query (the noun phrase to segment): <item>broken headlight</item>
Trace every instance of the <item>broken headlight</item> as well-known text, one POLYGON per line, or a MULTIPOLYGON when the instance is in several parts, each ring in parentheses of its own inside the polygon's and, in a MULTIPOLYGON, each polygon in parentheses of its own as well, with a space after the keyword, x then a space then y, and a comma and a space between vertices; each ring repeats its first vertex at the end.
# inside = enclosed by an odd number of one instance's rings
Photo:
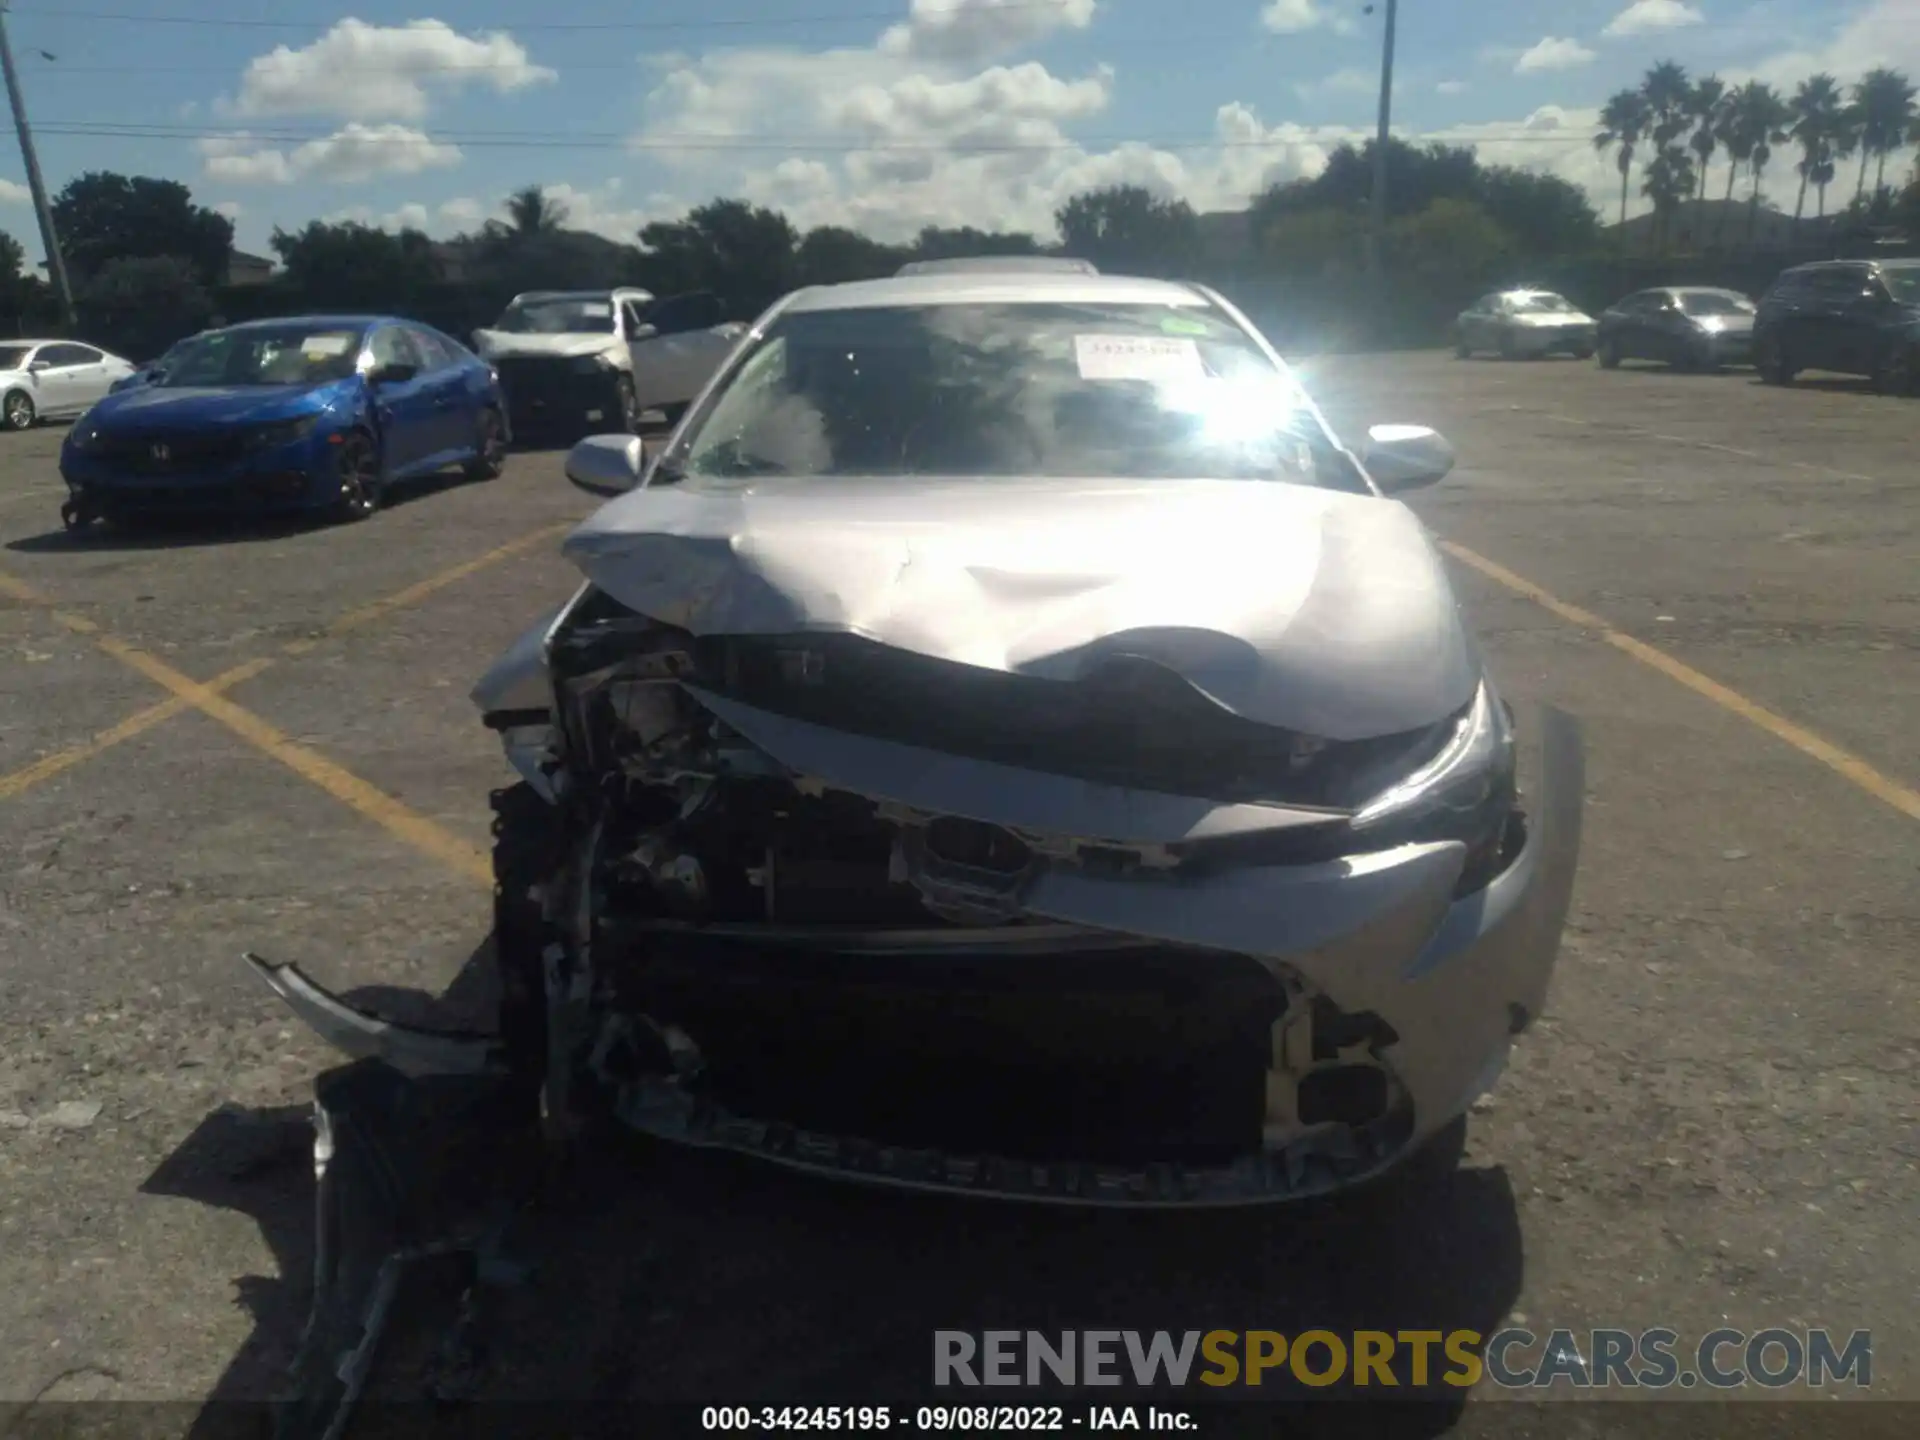
POLYGON ((1489 682, 1484 680, 1452 733, 1432 757, 1361 806, 1352 817, 1351 826, 1358 834, 1384 844, 1460 840, 1469 850, 1459 894, 1484 886, 1497 863, 1515 797, 1516 745, 1507 709, 1489 682))

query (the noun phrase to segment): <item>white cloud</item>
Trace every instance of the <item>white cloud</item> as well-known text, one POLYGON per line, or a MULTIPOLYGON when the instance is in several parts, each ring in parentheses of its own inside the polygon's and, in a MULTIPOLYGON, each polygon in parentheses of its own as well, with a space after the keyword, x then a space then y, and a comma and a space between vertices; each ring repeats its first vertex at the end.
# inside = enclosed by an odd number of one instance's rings
POLYGON ((458 164, 463 156, 457 146, 436 141, 423 132, 394 124, 370 126, 354 122, 329 136, 284 149, 261 142, 243 132, 199 140, 207 178, 240 184, 288 184, 297 181, 356 183, 390 175, 408 175, 458 164))
POLYGON ((555 71, 532 63, 524 47, 503 31, 475 37, 462 36, 441 20, 414 20, 398 26, 376 26, 351 18, 342 20, 318 40, 297 50, 283 45, 251 61, 242 75, 239 94, 230 109, 245 116, 316 114, 371 119, 420 120, 428 113, 430 87, 446 90, 482 83, 503 94, 557 78, 555 71))
POLYGON ((1324 25, 1340 34, 1350 34, 1354 28, 1352 20, 1322 0, 1269 0, 1260 15, 1262 27, 1275 34, 1292 34, 1305 32, 1324 25))
POLYGON ((1438 94, 1449 96, 1455 96, 1466 92, 1469 88, 1468 82, 1458 80, 1444 80, 1436 84, 1435 89, 1438 94))
POLYGON ((1623 37, 1663 31, 1701 24, 1705 18, 1699 9, 1680 0, 1635 0, 1604 26, 1602 34, 1609 37, 1623 37))
POLYGON ((31 203, 31 191, 26 185, 0 178, 0 203, 17 204, 31 203))
POLYGON ((1316 81, 1298 83, 1293 87, 1297 95, 1304 99, 1337 95, 1377 95, 1380 83, 1378 74, 1369 70, 1349 67, 1338 70, 1316 81))
POLYGON ((1789 87, 1813 73, 1828 71, 1844 82, 1855 80, 1874 67, 1885 66, 1913 73, 1920 70, 1920 0, 1877 0, 1847 17, 1827 43, 1780 53, 1754 67, 1751 72, 1721 71, 1731 80, 1758 78, 1789 87))
POLYGON ((1063 29, 1086 30, 1095 15, 1095 0, 1055 0, 1055 4, 1030 0, 913 0, 907 21, 883 32, 878 47, 883 53, 941 62, 971 63, 1011 53, 1063 29))
POLYGON ((1548 36, 1542 39, 1519 56, 1514 65, 1515 73, 1525 73, 1566 70, 1586 65, 1595 58, 1595 52, 1572 39, 1548 36))
POLYGON ((466 197, 458 197, 438 204, 436 212, 439 220, 448 226, 463 230, 479 226, 487 217, 487 209, 480 201, 466 197))
POLYGON ((215 212, 227 218, 231 221, 240 219, 245 213, 243 206, 238 201, 227 200, 215 204, 212 208, 215 212))

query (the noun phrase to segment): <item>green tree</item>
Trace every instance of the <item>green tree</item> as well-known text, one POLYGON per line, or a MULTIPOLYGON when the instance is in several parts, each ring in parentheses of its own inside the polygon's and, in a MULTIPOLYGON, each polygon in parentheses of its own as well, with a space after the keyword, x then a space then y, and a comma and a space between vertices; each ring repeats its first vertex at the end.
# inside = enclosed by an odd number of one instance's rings
POLYGON ((1055 219, 1065 252, 1090 261, 1103 270, 1150 274, 1177 272, 1189 267, 1199 255, 1198 229, 1194 213, 1184 200, 1161 198, 1139 185, 1117 185, 1074 195, 1056 211, 1055 219))
MULTIPOLYGON (((1692 89, 1690 110, 1694 128, 1689 144, 1697 159, 1698 199, 1704 202, 1712 158, 1721 144, 1728 91, 1725 83, 1716 75, 1709 75, 1696 82, 1692 89)), ((1729 191, 1732 182, 1730 168, 1729 191)))
POLYGON ((925 260, 1004 255, 1034 255, 1042 253, 1042 247, 1034 235, 1024 232, 1004 232, 980 230, 970 226, 956 227, 927 226, 920 231, 912 246, 913 258, 925 260))
POLYGON ((1255 233, 1258 250, 1278 272, 1298 275, 1328 275, 1358 268, 1366 226, 1359 212, 1327 207, 1317 209, 1288 209, 1272 217, 1255 233))
POLYGON ((1640 89, 1650 116, 1649 131, 1654 148, 1645 161, 1641 191, 1654 205, 1656 250, 1663 250, 1671 237, 1672 222, 1682 202, 1694 193, 1694 168, 1691 154, 1683 141, 1694 125, 1695 88, 1683 66, 1668 60, 1653 65, 1643 78, 1640 89))
MULTIPOLYGON (((1389 218, 1421 212, 1438 199, 1473 197, 1480 180, 1480 166, 1472 148, 1432 142, 1420 146, 1390 136, 1386 151, 1389 218)), ((1284 212, 1329 208, 1358 210, 1367 207, 1373 190, 1374 142, 1370 140, 1358 147, 1343 143, 1330 154, 1325 168, 1313 178, 1272 186, 1254 201, 1251 220, 1256 233, 1284 212)))
POLYGON ((1640 90, 1623 90, 1611 96, 1602 109, 1593 143, 1597 151, 1613 151, 1620 182, 1619 220, 1622 246, 1627 242, 1625 225, 1631 174, 1637 150, 1649 133, 1653 120, 1651 108, 1640 90))
POLYGON ((1802 81, 1790 102, 1792 118, 1788 134, 1800 148, 1801 157, 1796 166, 1801 181, 1794 215, 1796 226, 1803 216, 1807 189, 1811 183, 1819 190, 1824 215, 1824 191, 1834 174, 1834 140, 1842 127, 1843 103, 1838 84, 1832 75, 1822 72, 1802 81))
POLYGON ((212 301, 191 263, 175 255, 111 259, 90 277, 76 297, 77 315, 87 335, 110 348, 140 360, 156 356, 177 340, 205 327, 212 315, 212 301))
POLYGON ((810 230, 800 242, 796 258, 797 279, 800 284, 834 284, 882 277, 893 274, 907 259, 907 247, 883 244, 848 228, 836 226, 821 226, 810 230))
POLYGON ((69 181, 52 202, 53 217, 67 266, 77 286, 99 273, 111 260, 174 256, 186 261, 202 284, 224 283, 233 237, 232 221, 210 209, 194 204, 189 187, 175 181, 94 170, 69 181))
POLYGON ((1885 188, 1886 161, 1907 144, 1909 132, 1916 124, 1916 89, 1905 74, 1882 66, 1869 71, 1853 88, 1853 99, 1862 119, 1861 182, 1863 186, 1867 159, 1871 156, 1876 162, 1874 188, 1877 193, 1885 188))
MULTIPOLYGON (((1552 174, 1505 166, 1485 167, 1471 196, 1481 210, 1504 232, 1516 252, 1540 257, 1582 253, 1592 250, 1599 239, 1599 219, 1583 188, 1552 174)), ((1447 199, 1465 199, 1470 197, 1441 197, 1447 199)))
POLYGON ((719 199, 695 208, 679 221, 649 223, 639 233, 647 287, 660 294, 706 289, 715 293, 733 313, 756 313, 794 286, 799 236, 785 214, 738 199, 719 199))
POLYGON ((1748 211, 1747 239, 1751 245, 1755 234, 1764 174, 1772 156, 1773 146, 1787 143, 1792 115, 1787 104, 1771 86, 1756 80, 1742 84, 1729 98, 1727 146, 1731 157, 1747 166, 1751 180, 1748 211))
POLYGON ((424 233, 407 228, 395 233, 353 222, 334 224, 314 220, 296 233, 276 228, 269 242, 285 267, 285 283, 297 293, 303 303, 318 308, 405 308, 421 290, 440 277, 432 243, 424 233))
POLYGON ((1385 250, 1399 273, 1417 278, 1429 277, 1456 286, 1473 289, 1490 278, 1510 261, 1516 250, 1513 237, 1482 207, 1466 199, 1441 198, 1416 215, 1402 217, 1388 226, 1385 250))
POLYGON ((523 236, 545 235, 563 229, 569 216, 568 208, 563 201, 549 195, 542 186, 529 185, 511 194, 505 204, 513 233, 523 236))

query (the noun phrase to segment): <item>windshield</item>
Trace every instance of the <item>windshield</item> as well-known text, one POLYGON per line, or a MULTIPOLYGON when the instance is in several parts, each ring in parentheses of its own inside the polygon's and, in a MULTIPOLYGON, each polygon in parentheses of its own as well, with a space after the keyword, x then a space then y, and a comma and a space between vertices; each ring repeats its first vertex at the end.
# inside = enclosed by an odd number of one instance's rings
POLYGON ((155 383, 169 388, 237 386, 314 385, 354 375, 362 343, 362 331, 352 328, 288 325, 214 333, 185 342, 164 357, 164 372, 155 383))
POLYGON ((0 346, 0 370, 18 370, 25 364, 31 347, 23 346, 0 346))
POLYGON ((1102 305, 969 303, 788 313, 749 352, 666 463, 693 483, 761 475, 1276 479, 1366 490, 1353 467, 1345 464, 1292 379, 1224 316, 1197 307, 1133 304, 1102 305))
POLYGON ((1514 310, 1519 313, 1577 313, 1576 307, 1559 295, 1546 292, 1513 295, 1510 302, 1514 310))
POLYGON ((1881 273, 1886 286, 1894 299, 1903 304, 1920 304, 1920 266, 1883 266, 1881 273))
POLYGON ((1686 314, 1694 316, 1711 316, 1753 314, 1756 308, 1752 302, 1744 297, 1732 294, 1715 292, 1683 292, 1679 297, 1682 310, 1686 314))
POLYGON ((610 333, 614 328, 614 308, 610 299, 603 297, 556 296, 515 302, 509 305, 493 328, 500 332, 520 334, 541 334, 610 333))

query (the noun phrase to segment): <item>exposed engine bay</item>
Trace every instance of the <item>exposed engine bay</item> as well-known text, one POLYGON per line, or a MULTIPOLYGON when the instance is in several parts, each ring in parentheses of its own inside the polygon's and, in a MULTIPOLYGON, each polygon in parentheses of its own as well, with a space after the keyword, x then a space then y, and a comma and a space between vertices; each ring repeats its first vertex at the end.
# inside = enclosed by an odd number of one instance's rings
MULTIPOLYGON (((1202 886, 1270 867, 1310 876, 1360 849, 1417 846, 1427 830, 1464 833, 1457 812, 1386 835, 1357 836, 1351 818, 1365 800, 1444 753, 1469 716, 1367 741, 1327 742, 1235 717, 1155 662, 1111 663, 1079 682, 1044 680, 955 664, 848 635, 698 636, 648 619, 589 588, 547 640, 551 712, 491 716, 497 729, 543 736, 543 754, 526 758, 570 840, 526 872, 522 933, 540 933, 548 969, 516 992, 567 1009, 576 1030, 555 1044, 555 1011, 516 1027, 572 1103, 689 1140, 700 1122, 763 1136, 769 1122, 816 1143, 896 1148, 891 1164, 972 1165, 983 1149, 1003 1166, 1192 1166, 1178 1198, 1200 1199, 1203 1171, 1271 1154, 1283 1193, 1335 1158, 1319 1186, 1377 1166, 1408 1143, 1414 1124, 1407 1088, 1383 1053, 1398 1037, 1376 1012, 1342 1009, 1302 972, 1272 959, 1047 913, 1047 883, 1117 883, 1190 904, 1202 886), (803 726, 1091 787, 1148 787, 1192 814, 1238 815, 1236 824, 1156 826, 1148 814, 1130 835, 1062 833, 858 793, 787 765, 722 716, 780 715, 803 726)), ((1450 888, 1455 896, 1479 890, 1514 857, 1523 834, 1509 768, 1494 767, 1463 828, 1473 839, 1450 888)))

